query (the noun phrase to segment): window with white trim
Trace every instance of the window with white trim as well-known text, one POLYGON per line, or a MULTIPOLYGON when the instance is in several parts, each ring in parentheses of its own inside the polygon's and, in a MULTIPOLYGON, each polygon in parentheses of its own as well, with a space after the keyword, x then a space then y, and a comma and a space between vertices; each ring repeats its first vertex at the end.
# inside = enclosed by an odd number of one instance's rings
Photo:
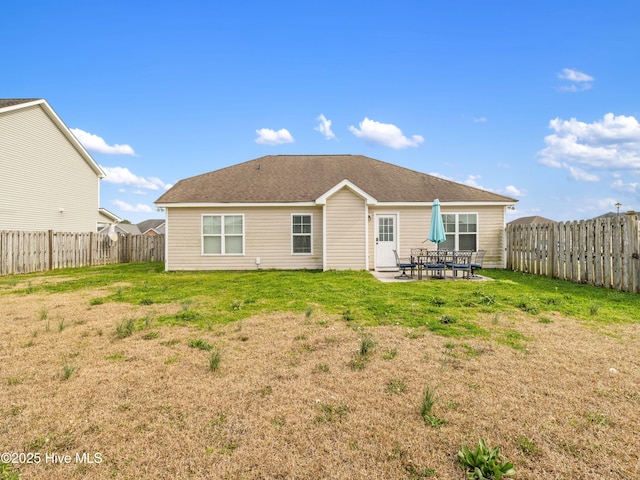
POLYGON ((477 251, 478 230, 477 223, 478 218, 477 213, 446 213, 442 215, 447 240, 443 243, 439 244, 439 249, 459 250, 468 250, 477 251))
POLYGON ((292 214, 292 253, 295 254, 312 254, 312 214, 292 214))
POLYGON ((244 215, 202 215, 202 253, 205 255, 242 255, 244 252, 244 215))

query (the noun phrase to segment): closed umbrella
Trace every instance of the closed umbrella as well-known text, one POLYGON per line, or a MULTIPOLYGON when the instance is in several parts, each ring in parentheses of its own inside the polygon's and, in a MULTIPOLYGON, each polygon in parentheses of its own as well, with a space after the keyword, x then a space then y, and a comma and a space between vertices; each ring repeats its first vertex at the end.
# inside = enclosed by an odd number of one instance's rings
POLYGON ((444 228, 444 225, 440 211, 440 204, 439 199, 435 199, 432 206, 431 225, 428 240, 437 244, 446 242, 446 236, 444 228))

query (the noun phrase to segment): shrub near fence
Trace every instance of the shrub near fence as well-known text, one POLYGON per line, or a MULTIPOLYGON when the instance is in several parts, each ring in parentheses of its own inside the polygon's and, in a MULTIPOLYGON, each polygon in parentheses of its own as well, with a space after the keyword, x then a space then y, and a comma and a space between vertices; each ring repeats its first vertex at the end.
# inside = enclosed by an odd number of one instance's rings
POLYGON ((107 234, 100 234, 91 232, 79 233, 44 231, 31 232, 25 231, 0 231, 0 275, 36 272, 60 268, 69 268, 120 263, 164 261, 164 235, 149 236, 139 235, 120 235, 117 241, 112 241, 107 234))
POLYGON ((584 221, 507 226, 507 269, 543 275, 555 278, 632 292, 640 292, 640 242, 637 216, 633 215, 622 215, 618 217, 607 217, 584 221))

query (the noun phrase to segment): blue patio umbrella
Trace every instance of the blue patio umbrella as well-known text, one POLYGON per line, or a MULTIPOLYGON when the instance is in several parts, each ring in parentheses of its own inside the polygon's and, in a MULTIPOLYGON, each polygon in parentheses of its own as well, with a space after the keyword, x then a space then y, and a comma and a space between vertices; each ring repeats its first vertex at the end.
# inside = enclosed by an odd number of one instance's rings
POLYGON ((428 240, 432 242, 437 244, 442 243, 446 241, 446 237, 443 220, 440 211, 440 204, 439 199, 435 199, 432 206, 431 224, 430 229, 428 240))

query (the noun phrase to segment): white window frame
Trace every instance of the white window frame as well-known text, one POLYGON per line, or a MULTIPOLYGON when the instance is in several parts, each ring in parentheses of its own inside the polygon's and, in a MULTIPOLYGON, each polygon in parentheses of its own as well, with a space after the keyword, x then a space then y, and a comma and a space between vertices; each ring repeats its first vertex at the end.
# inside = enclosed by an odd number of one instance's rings
POLYGON ((291 252, 291 255, 302 256, 306 256, 313 255, 313 217, 313 213, 292 213, 290 219, 291 252), (310 217, 310 225, 311 229, 310 233, 297 234, 293 232, 294 222, 294 216, 306 216, 310 217), (294 236, 310 236, 310 252, 294 252, 294 236))
POLYGON ((441 212, 441 216, 448 215, 455 215, 455 232, 446 232, 446 226, 445 228, 445 232, 447 236, 452 235, 454 236, 454 250, 460 250, 459 246, 460 244, 459 240, 461 235, 475 235, 475 248, 473 248, 474 252, 478 250, 479 240, 479 216, 478 212, 441 212), (476 219, 476 232, 459 232, 460 219, 460 215, 475 215, 476 219))
POLYGON ((201 215, 200 233, 201 241, 201 256, 244 256, 245 248, 245 230, 246 232, 245 218, 244 214, 238 213, 209 213, 201 215), (242 221, 242 232, 240 235, 236 234, 225 234, 225 217, 241 217, 242 221), (204 234, 204 221, 205 217, 221 217, 221 234, 204 234), (241 237, 242 243, 242 251, 239 253, 225 253, 225 237, 241 237), (221 253, 205 253, 204 249, 205 241, 204 242, 205 237, 221 237, 221 253))

